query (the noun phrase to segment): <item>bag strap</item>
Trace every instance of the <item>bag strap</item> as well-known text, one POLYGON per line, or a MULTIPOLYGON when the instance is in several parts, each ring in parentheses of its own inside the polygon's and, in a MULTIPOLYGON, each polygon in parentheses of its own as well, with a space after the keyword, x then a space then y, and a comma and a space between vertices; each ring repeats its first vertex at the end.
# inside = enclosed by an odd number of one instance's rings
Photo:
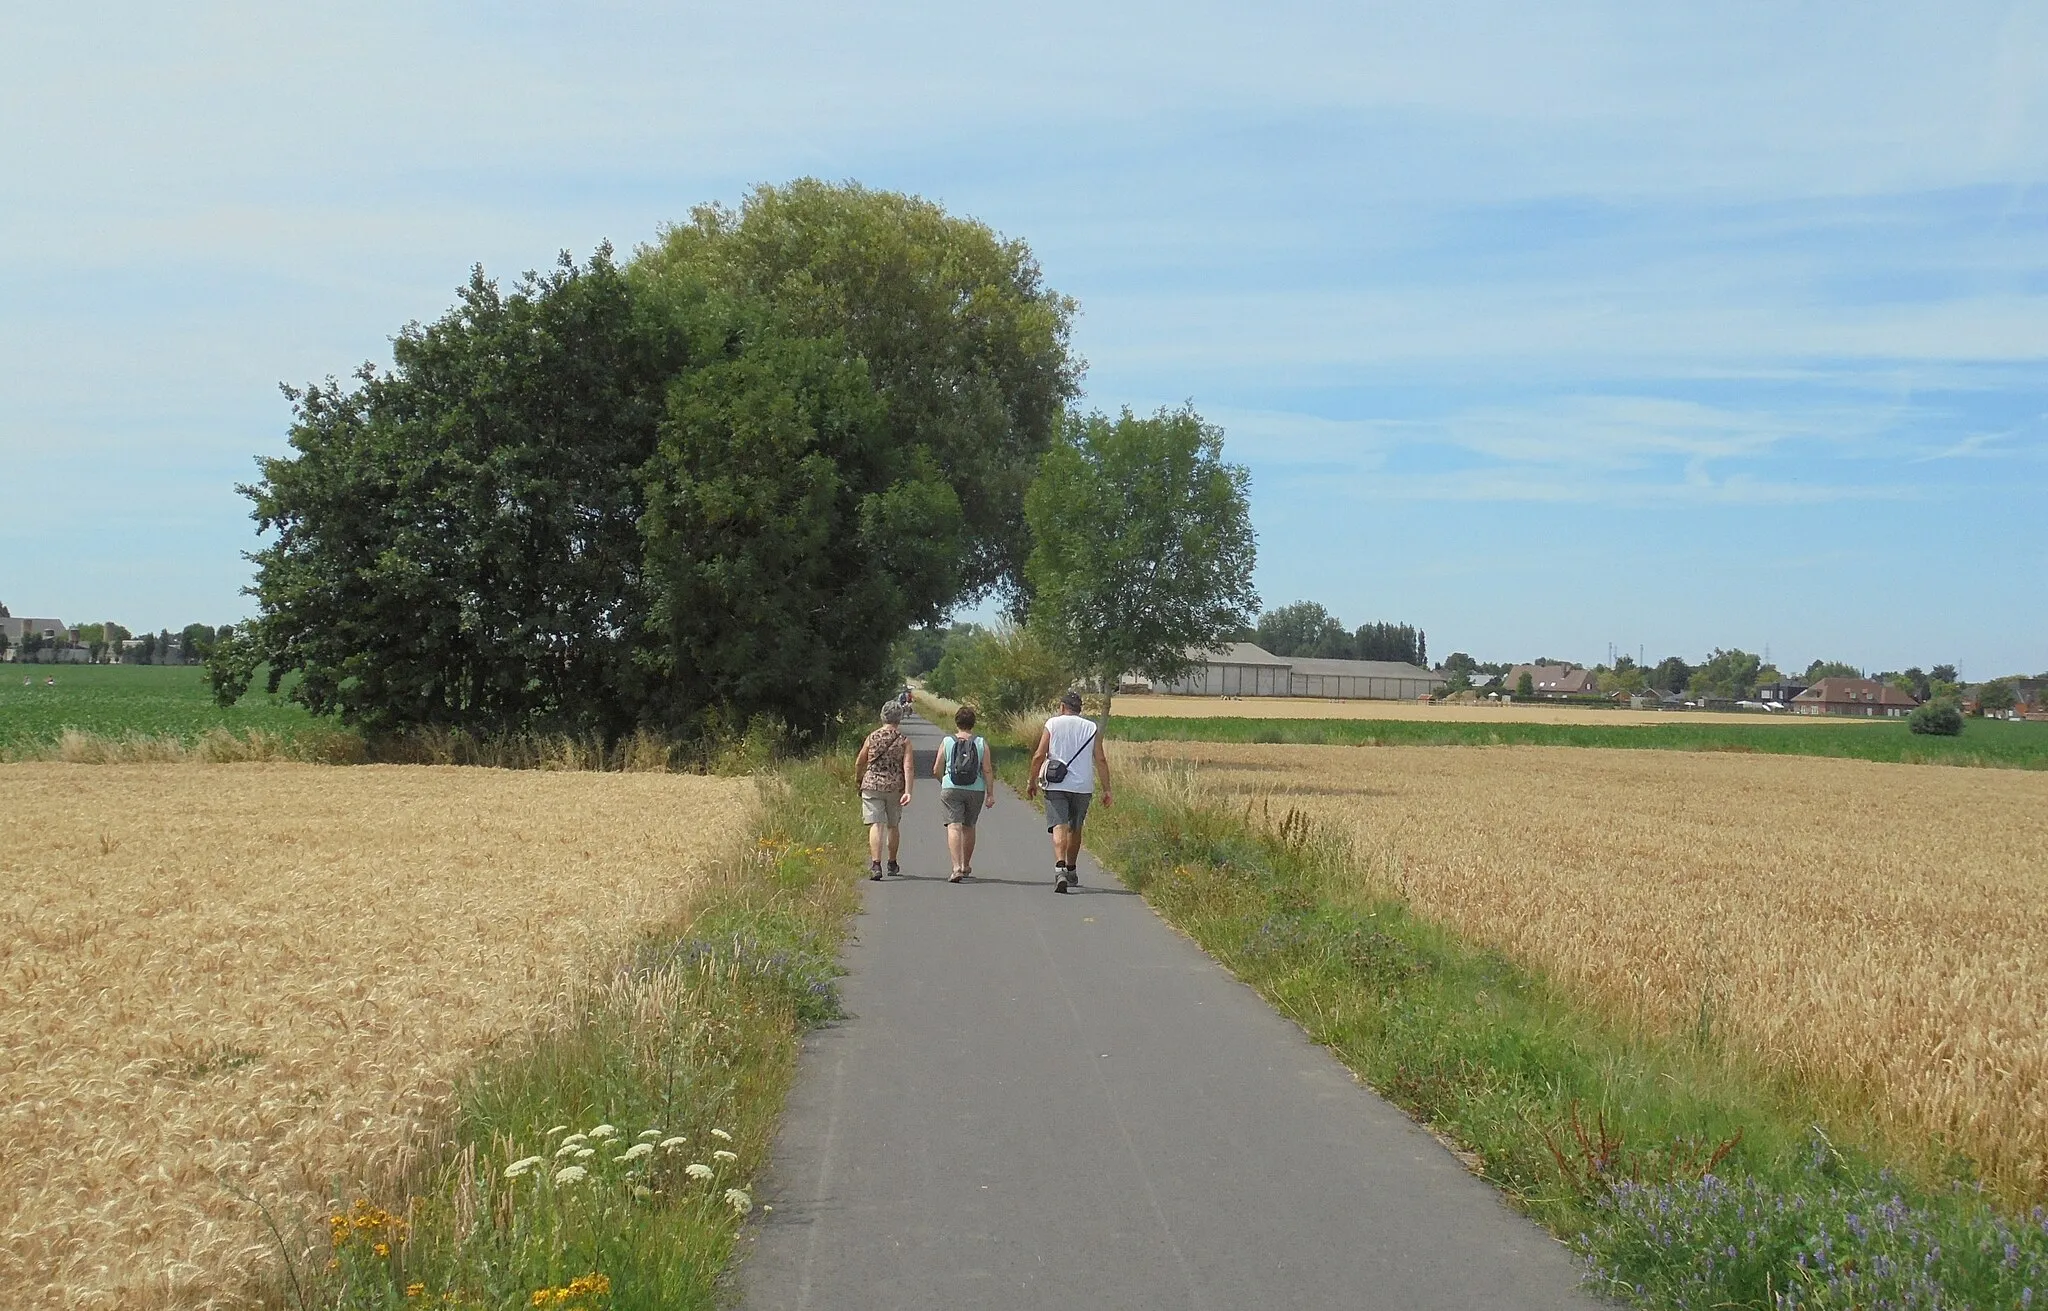
POLYGON ((1073 762, 1090 747, 1099 731, 1099 725, 1091 725, 1091 732, 1077 750, 1065 760, 1061 762, 1063 768, 1070 767, 1073 762))

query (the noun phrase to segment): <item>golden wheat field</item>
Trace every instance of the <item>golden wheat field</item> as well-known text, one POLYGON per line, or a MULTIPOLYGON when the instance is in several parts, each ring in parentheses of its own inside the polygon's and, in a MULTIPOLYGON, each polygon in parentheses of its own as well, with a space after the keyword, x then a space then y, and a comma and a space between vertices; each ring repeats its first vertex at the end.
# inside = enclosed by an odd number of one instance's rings
POLYGON ((1421 912, 1590 994, 1621 1014, 1669 1030, 1709 1021, 1715 1032, 1778 1065, 1864 1090, 1880 1119, 1909 1142, 1934 1134, 1971 1153, 2002 1188, 2024 1197, 2048 1197, 2048 778, 2028 771, 1951 770, 1848 760, 1535 747, 1388 748, 1157 743, 1112 746, 1126 766, 1192 764, 1191 786, 1210 796, 1299 807, 1353 836, 1365 878, 1382 881, 1421 912))
POLYGON ((1721 724, 1806 726, 1891 722, 1832 716, 1812 716, 1787 713, 1630 710, 1534 703, 1429 703, 1383 700, 1336 700, 1276 697, 1233 698, 1120 693, 1112 702, 1115 715, 1190 718, 1223 717, 1288 719, 1349 719, 1451 722, 1619 725, 1721 724))
POLYGON ((755 803, 751 781, 673 775, 518 772, 455 768, 262 765, 87 766, 22 764, 0 767, 0 1232, 0 1298, 8 1308, 226 1306, 273 1254, 259 1213, 233 1190, 263 1198, 289 1222, 320 1199, 398 1169, 477 1053, 524 1030, 637 929, 686 910, 714 858, 737 841, 755 803))

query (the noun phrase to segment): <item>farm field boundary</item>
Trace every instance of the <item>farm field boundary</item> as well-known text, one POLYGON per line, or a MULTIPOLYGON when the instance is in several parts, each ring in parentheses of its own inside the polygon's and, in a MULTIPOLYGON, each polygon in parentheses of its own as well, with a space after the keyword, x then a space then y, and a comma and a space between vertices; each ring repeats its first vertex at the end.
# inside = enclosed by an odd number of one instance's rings
MULTIPOLYGON (((1665 1036, 1611 1020, 1542 976, 1414 915, 1399 898, 1363 892, 1356 850, 1337 833, 1297 811, 1237 810, 1204 797, 1185 770, 1124 767, 1116 807, 1090 817, 1089 846, 1151 904, 1373 1086, 1444 1138, 1474 1170, 1582 1253, 1598 1285, 1622 1302, 1647 1307, 1917 1305, 2023 1306, 2048 1293, 2048 1232, 2041 1215, 2006 1210, 1964 1176, 1889 1156, 1882 1131, 1857 1113, 1855 1092, 1763 1067, 1720 1044, 1709 1031, 1665 1036)), ((1004 741, 1001 772, 1021 787, 1027 742, 1004 741)))
POLYGON ((866 842, 843 800, 852 787, 851 758, 834 755, 790 764, 762 778, 765 805, 745 853, 717 868, 709 895, 690 918, 643 937, 607 985, 571 999, 536 1042, 478 1067, 463 1083, 448 1139, 400 1175, 382 1203, 374 1195, 335 1209, 320 1255, 333 1254, 307 1275, 315 1306, 343 1311, 400 1306, 552 1306, 627 1311, 724 1306, 724 1277, 795 1068, 800 1034, 838 1016, 837 952, 858 903, 866 842), (378 1247, 378 1221, 405 1241, 378 1247))
POLYGON ((1745 722, 1696 722, 1672 714, 1657 722, 1599 724, 1453 720, 1449 718, 1362 719, 1358 718, 1152 717, 1117 713, 1108 721, 1108 738, 1132 742, 1190 741, 1349 746, 1555 746, 1635 750, 1710 751, 1848 758, 1882 762, 2048 770, 2048 723, 1969 720, 1960 737, 1913 735, 1902 721, 1830 721, 1818 716, 1745 722))
POLYGON ((73 758, 96 751, 104 757, 110 744, 127 744, 123 759, 135 762, 175 759, 187 754, 199 759, 305 759, 324 762, 361 754, 359 738, 320 721, 284 696, 253 689, 232 707, 215 704, 204 668, 198 666, 50 665, 0 664, 0 760, 63 759, 68 738, 73 758))

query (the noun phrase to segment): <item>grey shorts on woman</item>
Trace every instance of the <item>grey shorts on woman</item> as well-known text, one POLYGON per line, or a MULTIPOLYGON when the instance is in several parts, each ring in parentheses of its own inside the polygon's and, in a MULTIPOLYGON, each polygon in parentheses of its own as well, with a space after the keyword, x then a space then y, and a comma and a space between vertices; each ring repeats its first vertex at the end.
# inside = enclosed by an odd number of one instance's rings
POLYGON ((941 792, 941 800, 947 826, 957 825, 968 828, 975 827, 985 804, 986 793, 979 789, 965 789, 943 788, 941 792))

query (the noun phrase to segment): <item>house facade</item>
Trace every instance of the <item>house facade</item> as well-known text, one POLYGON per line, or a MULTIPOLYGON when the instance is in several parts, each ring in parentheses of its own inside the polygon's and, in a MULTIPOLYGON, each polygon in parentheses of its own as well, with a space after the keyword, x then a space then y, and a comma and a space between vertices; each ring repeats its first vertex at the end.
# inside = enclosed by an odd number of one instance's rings
POLYGON ((1910 713, 1919 703, 1917 699, 1889 684, 1870 679, 1833 677, 1821 679, 1787 704, 1796 714, 1830 714, 1869 717, 1902 717, 1910 713))

